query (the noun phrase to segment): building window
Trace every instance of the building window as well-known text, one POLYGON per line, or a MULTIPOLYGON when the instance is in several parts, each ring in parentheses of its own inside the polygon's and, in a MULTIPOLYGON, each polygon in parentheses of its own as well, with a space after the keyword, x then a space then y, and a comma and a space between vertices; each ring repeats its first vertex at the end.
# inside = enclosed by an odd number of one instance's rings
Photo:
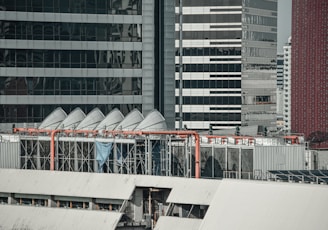
POLYGON ((271 102, 270 96, 256 96, 256 104, 270 104, 271 102))

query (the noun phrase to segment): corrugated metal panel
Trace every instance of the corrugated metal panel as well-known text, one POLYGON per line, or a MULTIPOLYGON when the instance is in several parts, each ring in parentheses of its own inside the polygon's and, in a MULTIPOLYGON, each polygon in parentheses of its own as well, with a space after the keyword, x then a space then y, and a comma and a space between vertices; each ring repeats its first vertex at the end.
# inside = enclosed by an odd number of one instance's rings
POLYGON ((263 230, 263 229, 270 230, 287 230, 291 229, 304 230, 314 229, 319 230, 326 230, 328 225, 328 219, 325 212, 328 202, 328 186, 320 185, 305 184, 270 182, 239 180, 229 180, 225 179, 221 183, 213 200, 211 203, 200 227, 201 230, 216 229, 221 229, 238 230, 242 229, 263 230))
POLYGON ((32 207, 26 206, 0 205, 0 229, 6 230, 7 229, 25 229, 62 230, 72 230, 76 229, 81 230, 91 230, 89 229, 106 230, 115 229, 121 217, 122 213, 114 212, 107 212, 86 210, 55 208, 32 207))
POLYGON ((182 229, 194 230, 198 230, 202 220, 200 219, 183 218, 166 216, 161 216, 155 227, 155 230, 163 230, 182 229))
POLYGON ((305 169, 305 147, 300 145, 301 146, 292 145, 294 146, 255 146, 254 150, 254 154, 253 161, 254 159, 254 164, 253 170, 260 170, 265 173, 269 170, 301 170, 305 169))
POLYGON ((19 142, 0 142, 0 168, 14 168, 19 169, 20 167, 20 153, 21 151, 19 142))

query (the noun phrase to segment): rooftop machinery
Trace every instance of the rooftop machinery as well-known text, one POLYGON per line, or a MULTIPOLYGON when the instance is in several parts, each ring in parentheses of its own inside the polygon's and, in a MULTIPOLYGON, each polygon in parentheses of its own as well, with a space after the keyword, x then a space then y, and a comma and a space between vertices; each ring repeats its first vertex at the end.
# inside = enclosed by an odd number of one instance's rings
POLYGON ((79 107, 67 115, 61 108, 57 108, 36 128, 14 128, 14 134, 8 135, 20 144, 19 163, 19 168, 28 169, 88 172, 102 172, 111 173, 156 175, 169 176, 218 178, 227 177, 246 178, 263 177, 267 170, 292 169, 296 170, 305 169, 305 146, 301 138, 297 136, 276 138, 268 138, 251 136, 228 136, 200 135, 197 131, 185 130, 181 131, 173 130, 167 130, 165 120, 159 112, 154 110, 145 117, 137 110, 132 111, 124 117, 120 111, 115 109, 105 117, 99 109, 95 109, 86 116, 79 107), (272 160, 270 157, 276 153, 277 158, 272 160))

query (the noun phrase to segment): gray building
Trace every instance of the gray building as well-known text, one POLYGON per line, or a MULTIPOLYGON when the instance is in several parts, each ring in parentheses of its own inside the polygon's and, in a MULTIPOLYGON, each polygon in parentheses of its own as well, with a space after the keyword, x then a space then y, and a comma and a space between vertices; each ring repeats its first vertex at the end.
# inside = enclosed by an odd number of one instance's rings
MULTIPOLYGON (((192 129, 206 130, 211 126, 215 129, 233 128, 237 126, 260 125, 274 128, 276 124, 276 68, 277 24, 277 0, 236 0, 218 1, 206 0, 202 1, 190 0, 183 0, 182 35, 182 72, 183 85, 182 96, 182 114, 183 124, 192 129)), ((176 1, 176 63, 179 64, 180 51, 179 47, 180 28, 179 7, 180 1, 176 1)), ((176 67, 176 96, 180 96, 179 91, 179 65, 176 67)), ((180 97, 176 99, 176 116, 180 119, 180 97)), ((176 128, 180 123, 176 121, 176 128)))
POLYGON ((96 107, 106 114, 116 107, 125 115, 136 107, 145 115, 154 109, 159 110, 165 117, 169 128, 174 128, 174 1, 139 0, 60 0, 56 1, 40 0, 0 0, 0 120, 1 124, 26 123, 39 123, 59 105, 68 113, 79 106, 86 114, 96 107))

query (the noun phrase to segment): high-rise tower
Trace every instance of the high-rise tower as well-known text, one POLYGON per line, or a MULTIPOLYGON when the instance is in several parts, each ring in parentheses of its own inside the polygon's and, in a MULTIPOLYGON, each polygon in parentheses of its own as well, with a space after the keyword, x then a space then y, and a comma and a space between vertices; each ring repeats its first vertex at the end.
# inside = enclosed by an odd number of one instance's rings
MULTIPOLYGON (((291 128, 292 132, 304 133, 309 141, 314 141, 328 132, 328 58, 327 54, 328 50, 328 0, 293 0, 292 5, 292 60, 291 93, 291 128)), ((321 143, 319 147, 328 147, 328 141, 321 143)))
MULTIPOLYGON (((221 1, 205 0, 201 1, 193 0, 183 0, 182 46, 183 82, 182 102, 183 124, 192 129, 207 129, 211 126, 215 129, 231 128, 243 125, 260 125, 272 127, 276 125, 276 51, 277 41, 277 0, 231 0, 221 1)), ((179 81, 179 0, 176 0, 176 7, 176 62, 177 66, 176 71, 176 116, 179 117, 179 99, 178 95, 179 81)), ((178 127, 178 120, 175 126, 178 127)))
POLYGON ((0 0, 0 123, 32 123, 41 121, 59 105, 68 113, 78 105, 86 114, 95 107, 99 107, 105 114, 114 108, 118 108, 125 114, 136 107, 145 114, 157 108, 165 117, 169 127, 174 129, 174 3, 170 0, 158 1, 150 0, 25 0, 0 0))

